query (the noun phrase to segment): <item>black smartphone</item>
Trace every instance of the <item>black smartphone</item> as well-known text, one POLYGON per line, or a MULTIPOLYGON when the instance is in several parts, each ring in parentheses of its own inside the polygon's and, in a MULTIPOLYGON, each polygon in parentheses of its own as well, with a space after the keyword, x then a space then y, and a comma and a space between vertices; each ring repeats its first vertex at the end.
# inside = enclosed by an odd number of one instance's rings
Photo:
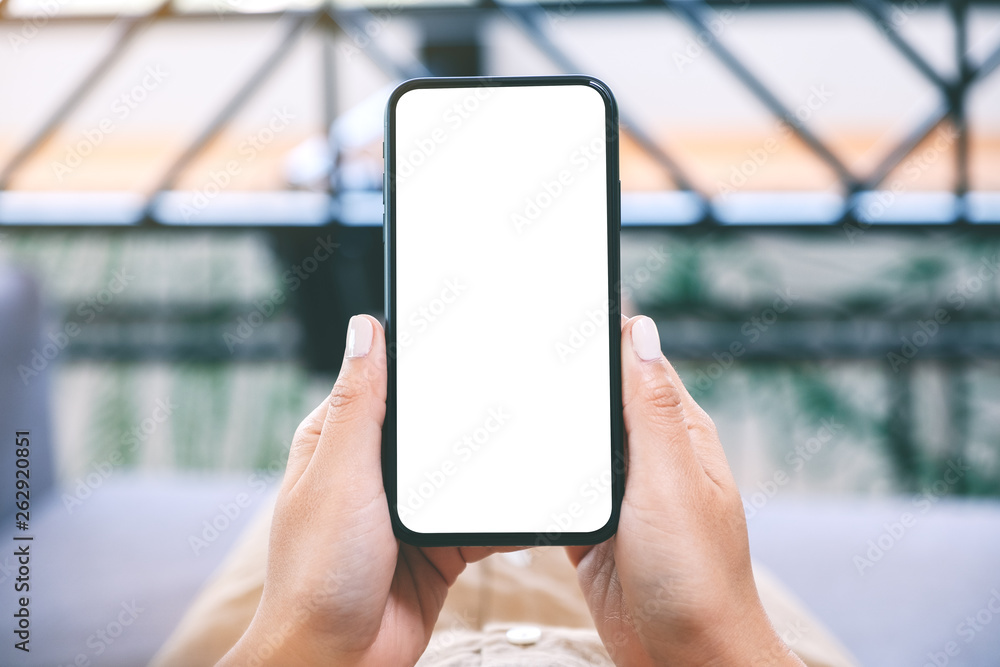
POLYGON ((404 542, 421 546, 589 544, 606 540, 616 530, 624 482, 620 347, 620 200, 617 106, 608 86, 587 75, 550 77, 434 78, 408 80, 393 91, 387 104, 385 138, 385 314, 388 355, 388 392, 382 456, 384 481, 395 535, 404 542))

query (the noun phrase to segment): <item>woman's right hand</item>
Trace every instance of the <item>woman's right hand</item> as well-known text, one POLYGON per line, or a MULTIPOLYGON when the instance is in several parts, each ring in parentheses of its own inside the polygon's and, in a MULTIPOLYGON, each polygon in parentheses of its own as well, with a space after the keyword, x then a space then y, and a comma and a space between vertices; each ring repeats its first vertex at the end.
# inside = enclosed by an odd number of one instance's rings
POLYGON ((747 530, 741 499, 713 423, 687 392, 674 369, 662 354, 657 331, 652 319, 639 316, 624 323, 622 337, 623 404, 627 444, 627 480, 617 535, 598 545, 567 548, 600 635, 616 665, 803 665, 775 633, 759 600, 751 567, 747 530))

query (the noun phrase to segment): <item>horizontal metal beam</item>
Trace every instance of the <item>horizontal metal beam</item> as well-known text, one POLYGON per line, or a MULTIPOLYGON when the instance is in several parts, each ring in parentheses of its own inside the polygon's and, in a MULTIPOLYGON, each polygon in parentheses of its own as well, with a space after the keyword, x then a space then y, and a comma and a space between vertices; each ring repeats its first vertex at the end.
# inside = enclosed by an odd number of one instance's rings
MULTIPOLYGON (((962 319, 953 319, 940 326, 934 337, 914 337, 927 313, 911 313, 911 318, 882 319, 876 313, 853 312, 849 317, 832 317, 830 312, 791 312, 765 327, 756 326, 752 317, 765 308, 726 309, 670 304, 645 313, 657 321, 659 331, 663 332, 662 348, 668 357, 728 366, 732 362, 789 362, 825 359, 882 361, 887 372, 916 362, 936 360, 1000 359, 1000 323, 997 312, 962 312, 962 319)), ((231 302, 211 305, 175 304, 160 308, 145 306, 118 306, 104 310, 98 318, 84 326, 65 351, 68 358, 175 359, 293 358, 301 334, 300 325, 290 316, 281 315, 263 325, 233 353, 225 343, 224 334, 231 329, 236 318, 254 310, 254 305, 231 302)))
MULTIPOLYGON (((444 13, 455 15, 498 11, 489 1, 473 2, 463 5, 444 3, 408 4, 387 0, 368 4, 362 11, 373 12, 388 11, 394 14, 409 15, 444 13)), ((219 9, 211 11, 180 11, 173 5, 161 18, 203 21, 236 20, 255 21, 265 19, 270 20, 301 14, 310 14, 315 10, 296 10, 257 12, 226 11, 223 3, 219 3, 219 9)), ((662 0, 583 0, 573 3, 574 12, 617 12, 632 10, 657 9, 662 7, 662 0)), ((856 0, 749 0, 750 8, 785 8, 848 7, 853 5, 856 0)), ((122 13, 88 13, 74 14, 64 9, 51 16, 43 15, 46 23, 97 23, 108 22, 122 17, 122 13)), ((556 12, 566 7, 566 0, 542 0, 532 3, 533 7, 556 12)), ((7 23, 22 23, 33 15, 13 14, 9 10, 0 17, 0 25, 7 23)), ((705 0, 706 5, 722 8, 731 8, 736 5, 742 6, 744 0, 705 0)), ((969 3, 971 7, 1000 7, 1000 0, 976 0, 969 3)), ((934 7, 948 4, 948 0, 924 0, 920 6, 934 7)), ((348 12, 360 10, 345 8, 337 12, 348 12)))
POLYGON ((676 317, 683 307, 674 305, 669 314, 655 311, 645 313, 654 319, 663 335, 661 345, 665 354, 672 359, 700 360, 720 365, 740 361, 810 361, 834 359, 849 360, 882 360, 887 371, 910 365, 914 361, 976 359, 1000 359, 1000 323, 995 312, 980 320, 950 321, 940 327, 934 337, 917 337, 918 345, 913 342, 915 332, 921 332, 918 318, 910 321, 856 318, 833 320, 821 316, 811 320, 781 320, 762 329, 747 319, 724 320, 676 317))
MULTIPOLYGON (((144 209, 145 199, 136 192, 30 192, 10 191, 0 193, 0 229, 125 229, 139 227, 143 221, 156 228, 241 229, 282 229, 338 225, 348 227, 380 227, 383 211, 380 191, 348 191, 333 195, 321 192, 283 191, 263 192, 221 192, 210 198, 198 191, 165 191, 150 210, 144 209)), ((755 229, 759 228, 817 230, 850 226, 854 233, 876 228, 909 229, 949 228, 965 222, 990 234, 1000 232, 1000 192, 974 191, 961 199, 946 191, 922 192, 863 191, 847 198, 828 192, 739 192, 713 198, 706 209, 697 194, 675 191, 623 192, 621 208, 623 227, 681 228, 692 227, 755 229)))

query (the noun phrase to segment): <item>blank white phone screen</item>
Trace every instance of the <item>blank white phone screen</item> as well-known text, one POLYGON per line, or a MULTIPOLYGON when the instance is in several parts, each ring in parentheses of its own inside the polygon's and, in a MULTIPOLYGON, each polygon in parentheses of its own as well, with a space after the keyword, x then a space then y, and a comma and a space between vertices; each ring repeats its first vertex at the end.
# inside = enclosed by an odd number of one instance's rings
POLYGON ((397 511, 404 526, 419 533, 543 533, 589 532, 602 528, 611 517, 611 400, 608 317, 608 220, 605 100, 594 88, 583 84, 412 89, 398 99, 395 114, 395 296, 397 380, 397 511))

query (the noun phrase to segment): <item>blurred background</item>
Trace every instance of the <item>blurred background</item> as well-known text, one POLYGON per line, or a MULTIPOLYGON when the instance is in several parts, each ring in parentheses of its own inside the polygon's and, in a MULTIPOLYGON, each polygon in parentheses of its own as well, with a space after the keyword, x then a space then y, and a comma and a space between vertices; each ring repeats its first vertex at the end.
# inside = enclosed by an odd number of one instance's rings
MULTIPOLYGON (((158 647, 282 471, 289 440, 298 422, 329 390, 337 371, 350 315, 382 312, 381 184, 383 108, 391 87, 410 76, 590 73, 611 85, 622 113, 622 285, 626 312, 656 318, 665 352, 716 422, 745 499, 754 552, 803 598, 866 665, 919 664, 954 640, 962 651, 950 664, 1000 665, 1000 618, 968 638, 956 626, 988 604, 1000 570, 1000 149, 1000 2, 624 0, 335 2, 262 0, 0 0, 0 424, 3 438, 31 424, 38 556, 37 654, 4 653, 4 664, 62 664, 82 654, 95 664, 144 664, 158 647), (133 597, 149 611, 99 653, 90 639, 133 597), (210 541, 203 529, 240 493, 250 500, 210 541), (908 511, 919 519, 899 537, 890 528, 908 511)), ((0 462, 4 494, 13 487, 14 459, 0 462)))

